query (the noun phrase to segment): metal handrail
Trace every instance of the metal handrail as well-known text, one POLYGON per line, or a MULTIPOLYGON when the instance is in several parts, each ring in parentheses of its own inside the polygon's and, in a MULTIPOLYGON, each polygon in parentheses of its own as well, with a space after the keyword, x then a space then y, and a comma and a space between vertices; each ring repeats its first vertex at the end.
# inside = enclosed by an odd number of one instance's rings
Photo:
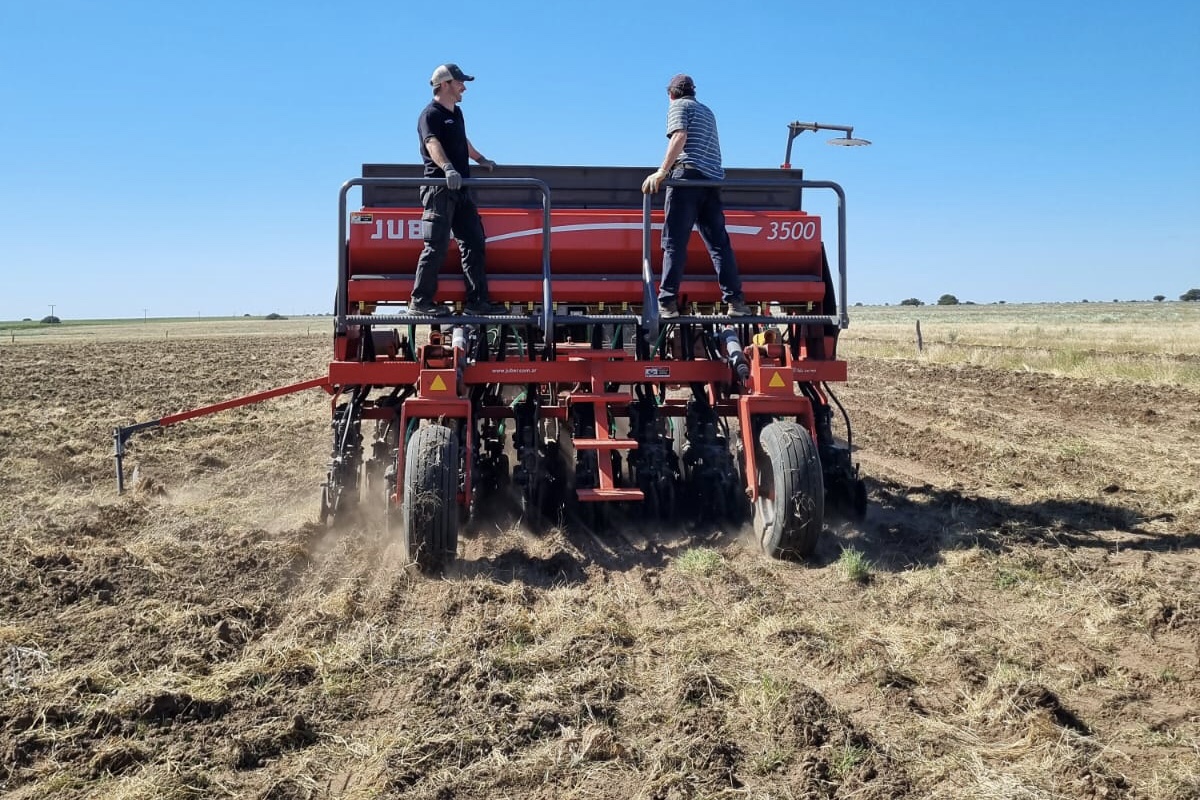
MULTIPOLYGON (((347 196, 352 187, 379 186, 402 187, 445 186, 445 178, 359 178, 345 181, 339 193, 338 264, 338 286, 335 303, 335 325, 338 332, 344 331, 347 323, 348 253, 347 221, 348 217, 347 196)), ((463 186, 530 187, 540 190, 543 200, 543 244, 542 251, 543 303, 542 326, 547 342, 554 342, 554 318, 551 294, 550 244, 551 238, 551 210, 550 187, 544 181, 533 178, 468 178, 463 180, 463 186)))
POLYGON ((643 194, 643 238, 642 269, 643 291, 643 324, 646 342, 652 345, 658 338, 660 327, 660 313, 653 286, 654 279, 651 258, 651 241, 652 237, 651 214, 651 194, 643 194))
MULTIPOLYGON (((849 327, 847 296, 846 241, 846 223, 845 192, 840 185, 832 181, 788 180, 784 179, 766 180, 736 180, 666 180, 663 185, 667 187, 767 188, 780 187, 820 188, 834 191, 838 199, 838 265, 839 279, 837 324, 841 330, 849 327)), ((660 323, 657 302, 653 302, 653 271, 651 267, 651 195, 645 194, 643 201, 643 275, 645 307, 644 316, 651 336, 656 336, 660 323)))

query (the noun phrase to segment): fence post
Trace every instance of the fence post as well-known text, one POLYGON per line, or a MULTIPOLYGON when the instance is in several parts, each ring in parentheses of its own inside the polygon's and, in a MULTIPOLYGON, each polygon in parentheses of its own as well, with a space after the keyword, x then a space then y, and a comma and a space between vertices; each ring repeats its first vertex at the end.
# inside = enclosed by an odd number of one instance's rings
POLYGON ((920 323, 919 318, 916 322, 916 341, 918 352, 923 352, 923 340, 922 336, 920 323))

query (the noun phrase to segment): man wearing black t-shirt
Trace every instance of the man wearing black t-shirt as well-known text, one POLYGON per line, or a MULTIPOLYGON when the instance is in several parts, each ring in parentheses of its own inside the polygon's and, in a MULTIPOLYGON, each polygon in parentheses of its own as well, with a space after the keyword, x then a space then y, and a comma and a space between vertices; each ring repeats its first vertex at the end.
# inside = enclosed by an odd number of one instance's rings
POLYGON ((475 80, 453 63, 438 66, 431 77, 434 99, 420 114, 417 125, 425 177, 445 178, 445 185, 423 186, 421 190, 424 247, 417 265, 409 310, 414 315, 440 316, 448 313, 446 307, 435 302, 439 271, 445 258, 451 233, 459 244, 467 290, 464 311, 470 315, 506 314, 505 307, 490 302, 485 271, 485 235, 477 206, 462 181, 470 176, 470 158, 489 170, 496 164, 479 153, 466 136, 463 111, 458 107, 466 88, 465 82, 475 80))

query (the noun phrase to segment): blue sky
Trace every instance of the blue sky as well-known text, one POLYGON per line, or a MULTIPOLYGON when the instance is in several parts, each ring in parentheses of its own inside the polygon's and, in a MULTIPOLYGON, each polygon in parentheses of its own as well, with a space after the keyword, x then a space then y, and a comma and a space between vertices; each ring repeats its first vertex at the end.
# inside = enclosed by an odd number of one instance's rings
MULTIPOLYGON (((1200 285, 1200 4, 1188 2, 794 2, 461 2, 443 6, 395 2, 85 2, 0 0, 0 320, 56 314, 64 318, 321 313, 331 309, 336 277, 336 191, 365 162, 416 162, 415 116, 429 98, 428 76, 438 63, 454 60, 477 77, 463 101, 471 140, 489 157, 506 164, 656 165, 664 150, 665 83, 674 72, 688 71, 718 117, 726 167, 778 167, 791 120, 853 125, 871 148, 828 147, 825 134, 802 133, 791 158, 810 178, 836 180, 848 191, 850 301, 872 304, 953 294, 963 300, 1011 302, 1171 298, 1200 285)), ((815 199, 809 210, 830 216, 831 206, 815 199)))

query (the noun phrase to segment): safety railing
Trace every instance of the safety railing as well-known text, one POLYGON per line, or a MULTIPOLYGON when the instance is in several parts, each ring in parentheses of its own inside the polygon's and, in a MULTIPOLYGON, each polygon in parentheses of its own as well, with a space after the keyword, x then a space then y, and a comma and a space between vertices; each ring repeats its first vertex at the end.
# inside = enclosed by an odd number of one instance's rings
MULTIPOLYGON (((848 327, 846 248, 846 222, 845 193, 840 185, 832 181, 758 180, 668 180, 663 183, 665 187, 770 188, 780 186, 831 190, 837 195, 838 255, 838 315, 831 315, 752 317, 738 317, 737 322, 794 322, 814 324, 831 324, 843 329, 848 327)), ((643 316, 644 324, 651 336, 656 336, 661 323, 656 296, 653 290, 654 278, 651 259, 652 234, 651 211, 651 195, 645 194, 643 201, 643 241, 642 270, 644 305, 643 316)), ((679 318, 685 322, 689 318, 679 318)))
MULTIPOLYGON (((349 277, 348 250, 348 218, 347 195, 353 187, 376 186, 407 187, 445 186, 445 178, 359 178, 349 179, 342 185, 339 195, 338 255, 338 285, 335 303, 335 324, 338 332, 345 331, 347 324, 394 324, 414 321, 413 317, 368 315, 349 315, 347 294, 349 277)), ((541 325, 547 342, 553 342, 555 322, 551 294, 551 203, 550 188, 544 181, 533 178, 469 178, 463 180, 463 186, 524 187, 536 188, 541 194, 543 203, 542 268, 543 296, 541 325)), ((504 318, 492 318, 484 321, 504 322, 504 318)), ((459 321, 469 321, 464 317, 459 321)))

